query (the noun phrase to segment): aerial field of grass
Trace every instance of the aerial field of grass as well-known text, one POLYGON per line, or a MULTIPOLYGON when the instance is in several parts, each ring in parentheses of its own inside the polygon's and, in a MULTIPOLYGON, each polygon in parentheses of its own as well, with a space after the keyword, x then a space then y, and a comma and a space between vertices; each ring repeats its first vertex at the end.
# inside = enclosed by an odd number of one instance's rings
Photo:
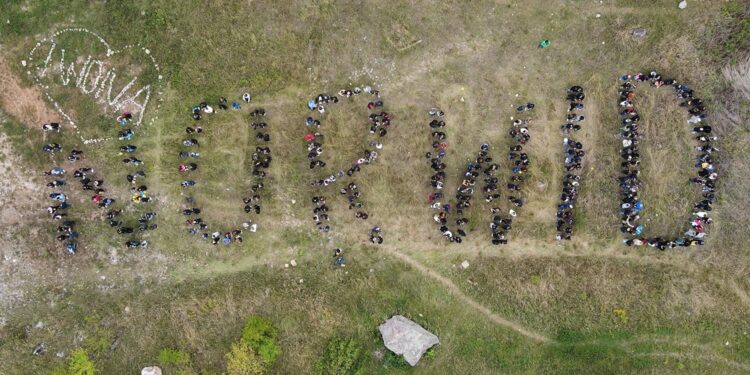
MULTIPOLYGON (((133 374, 148 366, 159 366, 167 374, 340 374, 672 373, 729 374, 750 372, 750 80, 750 3, 742 0, 690 1, 684 10, 673 0, 390 1, 85 1, 4 1, 0 8, 0 374, 133 374), (720 175, 705 245, 667 249, 624 246, 621 230, 619 76, 654 70, 691 87, 702 100, 717 139, 715 161, 720 175), (519 194, 524 198, 505 245, 492 246, 489 208, 478 191, 467 213, 466 237, 461 244, 447 242, 438 230, 427 197, 430 193, 431 107, 446 112, 446 197, 453 197, 468 164, 484 143, 501 166, 512 141, 508 134, 519 105, 534 102, 530 115, 529 169, 519 194), (120 235, 71 176, 65 188, 78 237, 76 255, 67 252, 46 209, 50 204, 47 171, 57 164, 69 170, 91 166, 123 213, 117 219, 137 233, 120 235), (575 134, 585 150, 572 240, 556 241, 556 211, 563 185, 563 132, 567 111, 566 90, 575 84, 585 89, 582 129, 575 134), (441 339, 414 368, 387 350, 377 327, 394 314, 405 315, 441 339), (378 90, 392 120, 386 136, 370 135, 366 94, 326 106, 325 115, 308 109, 308 101, 323 93, 368 86, 378 90), (269 147, 273 158, 259 194, 263 211, 247 215, 243 200, 258 179, 251 174, 256 146, 269 147), (133 78, 134 89, 149 87, 126 105, 135 112, 133 139, 120 142, 116 94, 133 78), (319 189, 310 182, 349 168, 365 148, 378 151, 377 160, 340 184, 319 189), (306 117, 321 118, 325 168, 309 168, 306 117), (243 242, 213 245, 199 234, 240 228, 250 217, 258 231, 242 230, 243 242), (357 219, 338 189, 355 180, 369 218, 357 219), (327 196, 331 231, 319 232, 313 220, 313 195, 327 196), (191 235, 182 209, 197 206, 209 229, 191 235), (141 166, 123 165, 120 146, 135 145, 141 166), (147 185, 151 203, 131 204, 131 186, 147 185), (138 218, 155 211, 158 229, 139 232, 138 218), (217 111, 194 121, 191 108, 205 101, 217 111), (251 110, 264 108, 266 128, 253 130, 251 110), (261 347, 250 322, 266 327, 269 339, 261 347), (242 105, 240 110, 218 110, 220 96, 242 105), (382 229, 383 244, 373 244, 368 233, 376 225, 382 229), (72 164, 65 157, 74 148, 83 151, 84 159, 72 164), (342 248, 346 267, 334 265, 333 249, 342 248), (60 61, 75 68, 39 74, 60 61), (138 169, 147 175, 133 185, 125 177, 138 169), (63 153, 46 154, 43 145, 61 143, 63 153), (180 174, 179 164, 197 162, 198 170, 180 174), (63 130, 42 132, 42 123, 59 122, 63 130), (126 248, 126 240, 148 241, 147 248, 126 248), (181 142, 198 137, 201 146, 188 148, 181 142), (185 134, 187 126, 204 128, 202 134, 185 134), (200 152, 200 158, 180 158, 185 151, 200 152), (192 188, 179 186, 186 178, 198 182, 192 188), (268 143, 256 138, 258 131, 270 135, 268 143), (253 95, 249 104, 240 99, 246 91, 253 95)), ((640 114, 642 223, 648 236, 682 236, 701 191, 693 183, 698 144, 672 91, 641 83, 634 102, 640 114)), ((510 175, 504 166, 497 175, 503 185, 510 175)))

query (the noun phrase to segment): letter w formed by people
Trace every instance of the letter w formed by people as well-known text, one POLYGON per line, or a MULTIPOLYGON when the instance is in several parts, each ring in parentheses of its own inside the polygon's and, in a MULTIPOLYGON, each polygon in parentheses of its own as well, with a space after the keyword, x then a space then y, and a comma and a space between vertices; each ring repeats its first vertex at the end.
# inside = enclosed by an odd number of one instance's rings
POLYGON ((466 212, 472 207, 472 200, 479 190, 489 208, 488 213, 490 217, 491 243, 495 245, 505 244, 518 210, 524 203, 523 185, 528 178, 529 166, 529 158, 524 148, 530 140, 529 128, 530 118, 529 113, 535 108, 531 102, 517 108, 520 118, 513 118, 508 134, 511 139, 507 159, 494 159, 491 155, 492 151, 490 144, 482 144, 476 157, 466 163, 463 173, 458 179, 459 184, 453 200, 446 193, 446 161, 449 145, 446 133, 445 113, 437 108, 430 110, 431 149, 426 155, 433 173, 430 179, 431 192, 427 197, 430 208, 436 211, 433 218, 442 236, 449 242, 461 243, 469 227, 473 228, 466 212), (505 176, 500 175, 502 170, 507 170, 512 173, 505 176), (500 194, 505 189, 507 194, 500 194))

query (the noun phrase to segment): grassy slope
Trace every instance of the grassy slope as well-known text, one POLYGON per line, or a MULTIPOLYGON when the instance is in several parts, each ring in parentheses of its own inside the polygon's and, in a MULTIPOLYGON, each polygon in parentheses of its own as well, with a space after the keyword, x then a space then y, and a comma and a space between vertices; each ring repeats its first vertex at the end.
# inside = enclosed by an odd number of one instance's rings
MULTIPOLYGON (((0 350, 9 371, 49 367, 55 358, 25 361, 25 353, 39 340, 65 348, 80 344, 71 331, 111 341, 120 329, 126 332, 117 352, 102 351, 98 361, 107 370, 135 369, 154 359, 161 347, 179 346, 193 354, 193 368, 221 368, 222 357, 248 312, 268 313, 279 321, 285 353, 278 372, 291 373, 308 370, 329 335, 339 330, 357 335, 373 349, 377 343, 373 327, 390 313, 403 312, 437 332, 445 344, 417 372, 554 372, 558 370, 602 372, 678 369, 682 365, 697 372, 722 366, 721 362, 666 357, 634 356, 632 352, 697 351, 675 343, 686 341, 735 360, 748 360, 747 313, 728 285, 746 271, 746 237, 736 233, 749 222, 720 215, 709 245, 692 253, 661 256, 616 247, 615 150, 614 77, 623 72, 654 67, 694 85, 706 97, 722 88, 714 69, 694 38, 681 32, 690 21, 698 36, 719 17, 716 4, 679 13, 670 2, 631 1, 618 5, 524 3, 445 3, 348 5, 343 3, 209 3, 197 8, 163 2, 110 2, 92 5, 82 1, 61 6, 58 2, 7 5, 12 23, 0 26, 8 56, 19 60, 40 36, 74 16, 76 24, 102 33, 114 46, 138 41, 151 48, 169 83, 159 121, 137 140, 153 177, 148 183, 160 199, 161 228, 149 239, 174 267, 168 280, 189 280, 181 284, 152 285, 148 275, 142 285, 130 275, 143 265, 135 261, 112 267, 102 260, 119 239, 93 235, 102 229, 99 222, 88 223, 82 233, 88 245, 76 259, 85 286, 39 296, 61 301, 55 309, 33 304, 12 318, 0 350), (410 254, 454 279, 460 287, 497 312, 566 344, 538 346, 494 326, 444 293, 439 286, 397 264, 357 250, 367 225, 355 221, 337 204, 333 216, 337 232, 331 245, 310 231, 307 179, 311 177, 304 162, 301 124, 306 97, 323 90, 333 91, 346 84, 374 81, 384 87, 385 100, 398 118, 377 166, 359 177, 373 219, 386 229, 388 246, 410 254), (186 107, 202 98, 239 94, 248 87, 269 111, 275 161, 269 182, 274 198, 260 222, 267 230, 241 247, 214 249, 170 228, 179 225, 176 162, 177 143, 189 118, 186 107), (439 241, 422 204, 428 170, 421 156, 428 148, 423 109, 438 103, 449 113, 452 171, 485 140, 504 147, 505 130, 517 93, 539 104, 531 148, 535 169, 528 187, 529 202, 513 231, 514 244, 503 250, 486 247, 486 230, 479 224, 470 244, 446 252, 439 241), (581 204, 579 239, 562 249, 552 244, 552 210, 560 178, 558 125, 564 117, 563 89, 572 83, 584 83, 591 93, 584 142, 590 147, 581 204), (335 244, 352 248, 350 277, 327 270, 327 250, 335 244), (306 280, 303 288, 293 283, 298 277, 252 266, 306 258, 305 268, 293 271, 306 280), (112 273, 119 287, 100 300, 88 276, 94 269, 112 273), (40 316, 52 327, 21 340, 16 333, 40 316), (483 253, 465 275, 452 269, 449 264, 483 253), (635 26, 647 27, 649 34, 643 42, 632 42, 626 31, 635 26), (405 51, 396 51, 403 35, 423 42, 405 51), (629 343, 635 339, 654 335, 670 344, 629 343), (545 36, 554 42, 551 49, 539 51, 534 44, 545 36), (628 322, 614 316, 614 308, 627 311, 628 322), (357 78, 365 68, 374 68, 369 78, 357 78), (162 300, 173 300, 169 307, 157 307, 162 300), (132 313, 120 317, 125 304, 132 313), (94 299, 92 309, 82 303, 94 299), (270 297, 259 291, 269 287, 270 297)), ((237 224, 237 214, 224 215, 224 210, 238 210, 243 179, 214 180, 222 171, 201 170, 200 180, 208 185, 200 194, 220 193, 223 199, 203 209, 226 227, 237 224)), ((664 221, 654 221, 654 232, 671 232, 686 216, 685 206, 670 202, 684 194, 650 198, 664 221)), ((349 140, 330 131, 326 161, 343 166, 351 157, 349 140)), ((239 169, 239 161, 220 155, 218 137, 206 144, 202 167, 224 161, 239 169)), ((349 124, 362 117, 348 105, 340 105, 327 124, 349 124)), ((233 118, 211 120, 210 131, 220 135, 241 120, 233 118)), ((748 135, 740 133, 726 141, 726 148, 738 154, 748 135)), ((681 181, 683 169, 665 169, 664 185, 681 181)), ((89 154, 113 154, 114 144, 86 148, 89 154)), ((227 149, 236 158, 244 154, 240 138, 227 149)), ((684 162, 657 154, 654 165, 684 162)), ((683 139, 666 139, 667 146, 684 151, 683 139)), ((739 201, 721 204, 747 205, 747 196, 726 192, 739 201)), ((20 126, 6 125, 4 131, 22 135, 20 126)), ((655 112, 674 129, 681 123, 655 112)), ((112 169, 117 158, 97 162, 112 169)), ((654 179, 653 191, 667 191, 654 179)), ((100 343, 83 341, 93 350, 100 343)), ((25 158, 35 164, 38 153, 25 158)))

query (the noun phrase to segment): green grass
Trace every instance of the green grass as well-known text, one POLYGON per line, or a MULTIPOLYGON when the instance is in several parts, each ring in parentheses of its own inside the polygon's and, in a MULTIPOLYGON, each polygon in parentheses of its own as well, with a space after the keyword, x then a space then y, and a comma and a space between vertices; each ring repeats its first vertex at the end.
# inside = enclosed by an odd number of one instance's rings
MULTIPOLYGON (((283 374, 312 373, 333 337, 350 337, 360 345, 364 373, 725 373, 743 370, 720 359, 749 363, 748 310, 741 297, 750 287, 741 276, 746 274, 750 195, 745 193, 749 137, 745 129, 730 129, 720 144, 727 167, 708 244, 701 248, 656 255, 649 249, 632 250, 619 245, 617 174, 619 144, 615 78, 620 74, 653 68, 694 86, 713 114, 722 110, 720 65, 710 38, 742 25, 735 2, 694 4, 680 12, 671 1, 627 1, 616 4, 556 1, 379 3, 319 2, 210 2, 197 6, 168 1, 66 2, 13 0, 0 5, 2 56, 27 85, 19 64, 39 37, 71 24, 98 32, 115 47, 139 43, 149 48, 162 69, 164 103, 154 124, 140 127, 133 143, 139 147, 160 228, 147 235, 149 250, 126 250, 82 193, 73 195, 83 243, 77 257, 61 257, 51 225, 42 212, 29 225, 7 231, 40 274, 23 276, 40 283, 28 289, 28 303, 3 312, 9 323, 0 330, 0 373, 47 373, 66 361, 53 355, 83 347, 103 374, 135 373, 145 366, 159 364, 169 371, 222 373, 231 344, 239 340, 248 315, 268 316, 277 328, 281 354, 271 372, 283 374), (465 163, 485 141, 496 150, 506 150, 509 119, 522 99, 538 104, 528 151, 532 161, 525 202, 506 248, 489 247, 485 202, 470 211, 472 236, 461 247, 443 244, 425 202, 429 169, 423 155, 429 148, 426 109, 438 105, 447 112, 449 193, 465 163), (396 117, 377 162, 356 176, 371 217, 366 223, 355 219, 333 188, 328 190, 334 231, 329 239, 316 232, 310 218, 310 179, 323 173, 309 171, 304 149, 306 99, 319 93, 370 83, 382 88, 386 108, 396 117), (215 247, 185 233, 178 155, 192 104, 225 96, 235 101, 244 90, 255 94, 251 106, 205 118, 195 197, 212 227, 225 232, 245 221, 242 200, 250 183, 248 160, 256 143, 246 112, 259 106, 267 109, 273 159, 258 234, 245 233, 243 245, 215 247), (584 84, 588 96, 584 129, 579 136, 587 151, 574 242, 560 246, 554 242, 554 208, 562 175, 559 125, 565 120, 564 89, 573 84, 584 84), (391 354, 380 360, 374 353, 384 351, 376 326, 396 312, 408 316, 439 336, 442 344, 411 370, 391 354), (445 285, 390 257, 388 251, 407 254, 450 280, 464 293, 501 316, 552 339, 543 345, 502 327, 446 290, 445 285), (377 223, 385 230, 383 249, 368 247, 366 230, 377 223), (344 247, 348 267, 334 268, 329 254, 334 247, 344 247), (28 354, 39 341, 47 343, 49 354, 31 358, 28 354), (629 37, 629 30, 645 26, 649 35, 640 42, 629 37), (553 42, 547 50, 535 48, 544 37, 553 42), (467 271, 452 267, 466 259, 472 263, 467 271), (42 319, 45 329, 25 329, 42 319), (300 266, 284 268, 294 258, 300 266)), ((641 88, 638 106, 646 121, 643 168, 649 233, 669 235, 683 231, 696 191, 683 183, 694 158, 681 110, 668 95, 641 88)), ((44 139, 38 126, 2 116, 0 126, 25 168, 40 172, 53 162, 39 151, 44 142, 58 141, 67 147, 80 146, 121 202, 129 197, 117 141, 84 146, 67 132, 44 139)), ((362 145, 365 112, 362 99, 331 106, 323 119, 327 170, 348 166, 362 145)), ((72 112, 86 136, 115 135, 119 127, 86 97, 66 89, 52 92, 72 112)), ((149 206, 128 208, 127 221, 132 224, 149 206)), ((73 37, 70 43, 83 49, 92 47, 73 37)), ((735 49, 742 53, 741 39, 728 39, 735 49)))

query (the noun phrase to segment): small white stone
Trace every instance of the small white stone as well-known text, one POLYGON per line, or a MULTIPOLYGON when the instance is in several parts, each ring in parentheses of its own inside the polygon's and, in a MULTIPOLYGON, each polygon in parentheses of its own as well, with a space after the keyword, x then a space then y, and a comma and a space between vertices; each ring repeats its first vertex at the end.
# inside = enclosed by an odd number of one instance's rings
POLYGON ((294 259, 290 261, 290 265, 293 267, 296 267, 297 265, 296 259, 295 261, 294 259))
POLYGON ((305 281, 302 279, 300 279, 299 282, 301 284, 305 281))
POLYGON ((596 16, 596 18, 600 18, 601 16, 601 14, 597 13, 596 16))
POLYGON ((687 6, 687 2, 688 1, 684 0, 680 2, 678 6, 679 9, 685 9, 687 6))
POLYGON ((465 260, 461 263, 461 267, 464 269, 468 268, 470 264, 469 263, 467 260, 465 260))
POLYGON ((26 68, 27 62, 26 60, 22 60, 21 63, 21 64, 24 68, 25 66, 26 68))
POLYGON ((295 198, 294 200, 293 198, 291 201, 292 204, 295 204, 296 202, 295 198))
POLYGON ((286 269, 287 268, 289 267, 289 266, 288 262, 287 264, 284 265, 286 269))

